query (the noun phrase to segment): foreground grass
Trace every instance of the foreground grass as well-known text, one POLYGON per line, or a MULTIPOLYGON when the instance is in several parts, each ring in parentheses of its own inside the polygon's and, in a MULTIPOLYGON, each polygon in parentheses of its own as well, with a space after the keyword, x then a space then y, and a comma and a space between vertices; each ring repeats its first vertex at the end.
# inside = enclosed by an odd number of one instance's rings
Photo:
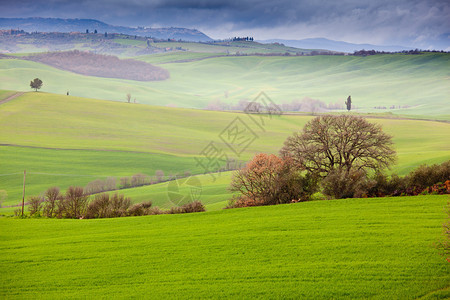
POLYGON ((410 197, 336 200, 191 214, 96 220, 14 219, 0 218, 0 250, 2 254, 0 293, 1 298, 95 298, 99 297, 176 298, 339 298, 412 299, 437 292, 442 297, 449 297, 450 266, 432 245, 441 236, 441 225, 445 217, 443 207, 449 199, 447 195, 410 197))

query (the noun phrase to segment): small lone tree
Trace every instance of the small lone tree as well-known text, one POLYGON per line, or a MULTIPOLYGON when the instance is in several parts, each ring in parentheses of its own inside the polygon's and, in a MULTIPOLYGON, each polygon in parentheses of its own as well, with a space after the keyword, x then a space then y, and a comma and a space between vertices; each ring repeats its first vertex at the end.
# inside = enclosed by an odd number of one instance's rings
POLYGON ((347 107, 347 110, 350 111, 351 109, 352 99, 351 101, 351 96, 349 95, 345 103, 347 107))
POLYGON ((34 91, 36 91, 41 88, 43 84, 42 80, 38 79, 40 78, 35 78, 34 80, 30 82, 30 87, 34 89, 36 90, 34 91))
POLYGON ((130 103, 131 99, 131 94, 129 93, 127 93, 126 98, 127 102, 130 103))

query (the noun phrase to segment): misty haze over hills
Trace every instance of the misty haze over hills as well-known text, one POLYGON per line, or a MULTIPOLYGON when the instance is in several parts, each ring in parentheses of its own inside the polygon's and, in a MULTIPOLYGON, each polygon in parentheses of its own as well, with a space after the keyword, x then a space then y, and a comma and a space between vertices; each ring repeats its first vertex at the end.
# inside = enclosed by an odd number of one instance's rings
POLYGON ((147 28, 141 27, 135 28, 131 27, 110 25, 100 21, 91 19, 72 19, 50 18, 0 18, 0 29, 16 29, 23 30, 27 32, 32 32, 36 31, 41 32, 84 32, 88 30, 93 33, 95 29, 100 33, 108 32, 109 33, 120 33, 125 34, 151 37, 161 39, 170 39, 200 42, 212 41, 212 39, 203 33, 195 29, 177 28, 147 28))
POLYGON ((309 39, 294 40, 274 39, 266 40, 262 40, 258 42, 265 43, 278 43, 283 44, 287 46, 298 48, 309 49, 324 49, 333 51, 354 53, 352 52, 363 49, 366 50, 371 50, 391 52, 407 50, 411 50, 414 48, 408 47, 395 45, 391 46, 387 46, 367 44, 359 44, 349 43, 341 41, 335 41, 323 38, 307 38, 309 39))

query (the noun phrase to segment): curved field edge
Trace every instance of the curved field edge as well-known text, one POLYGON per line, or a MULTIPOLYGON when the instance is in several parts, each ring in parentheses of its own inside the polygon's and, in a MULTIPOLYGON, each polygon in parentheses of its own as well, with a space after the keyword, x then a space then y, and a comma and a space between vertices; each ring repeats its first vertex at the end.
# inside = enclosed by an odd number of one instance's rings
POLYGON ((265 207, 260 207, 181 215, 167 215, 94 220, 16 219, 0 218, 0 248, 2 255, 0 293, 5 298, 131 297, 180 298, 286 298, 356 299, 417 298, 447 287, 450 279, 450 266, 432 245, 440 238, 445 215, 443 208, 450 196, 428 196, 320 201, 265 207))

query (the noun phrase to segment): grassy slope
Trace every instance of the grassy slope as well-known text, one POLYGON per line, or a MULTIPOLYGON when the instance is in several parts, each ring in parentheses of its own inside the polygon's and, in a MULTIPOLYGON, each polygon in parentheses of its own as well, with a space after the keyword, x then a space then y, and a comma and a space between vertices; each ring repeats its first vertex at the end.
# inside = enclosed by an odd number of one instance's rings
MULTIPOLYGON (((26 90, 30 79, 24 80, 29 77, 39 77, 45 82, 42 90, 62 94, 68 90, 74 95, 88 97, 124 101, 126 93, 131 93, 139 102, 160 105, 174 105, 185 107, 204 108, 208 102, 218 99, 228 103, 235 103, 244 98, 252 99, 261 91, 265 91, 277 103, 310 97, 329 103, 343 103, 348 95, 352 95, 354 105, 365 111, 374 111, 373 106, 409 105, 413 108, 388 110, 394 113, 450 120, 450 109, 448 105, 450 90, 448 82, 450 61, 450 54, 425 54, 423 55, 381 55, 366 57, 332 56, 298 57, 221 57, 183 63, 163 64, 171 72, 171 79, 161 82, 140 82, 90 77, 86 77, 48 67, 40 64, 18 60, 0 59, 0 89, 26 90), (229 95, 225 99, 225 91, 229 95)), ((152 62, 172 60, 171 55, 184 55, 170 53, 168 57, 160 56, 143 56, 142 60, 152 62)), ((186 53, 186 59, 192 58, 192 53, 186 53)))
MULTIPOLYGON (((147 46, 147 40, 134 39, 134 36, 119 35, 112 39, 104 39, 103 34, 95 35, 86 35, 82 34, 75 39, 65 39, 47 36, 45 42, 36 37, 18 38, 14 41, 8 38, 4 41, 4 45, 0 42, 0 52, 5 52, 14 51, 19 53, 30 52, 64 51, 71 49, 76 49, 84 51, 92 51, 99 53, 118 55, 122 57, 133 57, 140 53, 145 53, 150 51, 147 46)), ((311 50, 288 47, 283 45, 267 44, 263 44, 255 42, 231 42, 211 43, 179 42, 150 43, 150 46, 154 48, 161 48, 160 51, 164 51, 169 48, 168 52, 172 52, 177 48, 182 48, 183 51, 209 53, 249 54, 254 53, 274 53, 283 54, 287 52, 294 54, 298 52, 307 53, 311 52, 311 50)))
MULTIPOLYGON (((0 142, 6 144, 54 148, 60 149, 42 149, 7 146, 0 147, 0 174, 17 173, 9 176, 0 176, 0 190, 6 190, 9 196, 4 205, 16 204, 21 198, 23 169, 28 170, 27 195, 38 194, 50 186, 57 185, 64 189, 70 185, 83 185, 97 178, 129 176, 141 172, 152 176, 156 170, 163 170, 166 175, 189 171, 195 175, 204 172, 195 159, 211 140, 231 158, 247 160, 259 152, 277 153, 287 136, 301 128, 312 117, 300 116, 282 116, 267 120, 266 133, 259 128, 244 114, 146 106, 47 94, 40 92, 26 94, 0 106, 0 142), (236 116, 245 121, 260 136, 237 158, 220 139, 219 135, 236 116), (35 173, 65 174, 74 176, 47 175, 35 173), (94 151, 99 149, 112 151, 94 151)), ((403 175, 422 163, 437 163, 450 159, 450 124, 425 121, 374 119, 370 121, 382 124, 385 131, 393 135, 399 158, 398 164, 393 170, 403 175)), ((209 204, 224 203, 230 194, 226 191, 227 181, 214 182, 205 178, 203 184, 205 193, 202 200, 209 204)), ((140 188, 138 192, 129 190, 125 193, 139 200, 152 200, 162 207, 167 198, 165 185, 140 188)))
POLYGON ((0 90, 0 101, 2 101, 2 100, 7 98, 15 93, 14 91, 4 90, 0 90))
POLYGON ((226 53, 212 53, 190 52, 186 52, 178 51, 176 52, 171 52, 167 53, 155 54, 145 55, 134 58, 135 59, 144 61, 153 64, 163 64, 161 67, 165 68, 164 64, 169 63, 176 62, 192 60, 197 60, 209 58, 214 57, 220 55, 226 55, 226 53))
MULTIPOLYGON (((432 245, 441 237, 441 225, 444 219, 443 205, 449 200, 448 196, 409 197, 323 201, 185 215, 170 215, 100 220, 0 219, 0 248, 2 253, 0 293, 1 298, 53 298, 58 297, 69 298, 127 297, 149 298, 291 298, 324 299, 337 298, 410 299, 420 297, 448 287, 450 280, 450 267, 432 245)), ((449 291, 441 290, 440 297, 450 297, 449 291)))
POLYGON ((187 197, 186 199, 191 199, 200 200, 205 206, 207 211, 220 210, 227 206, 228 200, 232 197, 232 193, 228 189, 231 178, 231 172, 226 172, 224 173, 216 174, 196 175, 195 178, 198 179, 199 185, 197 185, 193 188, 200 188, 201 192, 198 197, 190 198, 192 187, 185 184, 186 179, 179 179, 176 183, 172 182, 168 182, 147 186, 120 190, 124 195, 131 198, 133 202, 141 202, 151 200, 153 205, 165 209, 182 204, 176 201, 178 199, 177 194, 180 197, 187 197), (176 194, 173 197, 170 193, 176 194))
POLYGON ((277 53, 282 54, 286 53, 295 54, 298 52, 309 53, 311 50, 289 47, 278 44, 263 44, 255 42, 250 42, 240 41, 238 42, 225 42, 208 44, 206 43, 182 42, 172 42, 152 43, 152 47, 165 48, 175 48, 179 47, 190 52, 205 53, 247 54, 262 53, 266 54, 271 53, 277 53))

